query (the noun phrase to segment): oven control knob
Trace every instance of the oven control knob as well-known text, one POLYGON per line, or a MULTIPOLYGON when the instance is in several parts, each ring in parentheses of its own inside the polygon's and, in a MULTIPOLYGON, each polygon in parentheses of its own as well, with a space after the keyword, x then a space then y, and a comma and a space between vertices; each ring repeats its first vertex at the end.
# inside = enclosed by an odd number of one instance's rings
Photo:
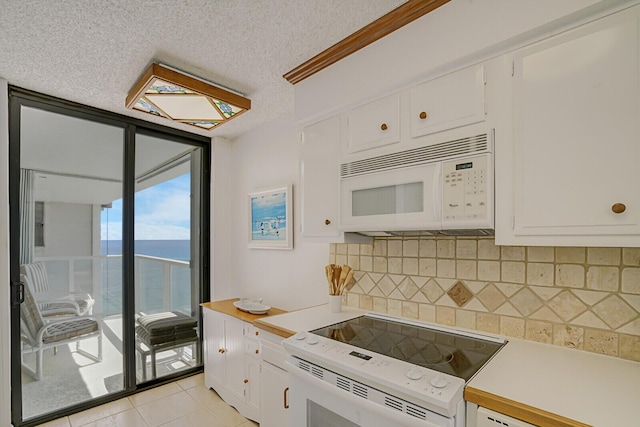
POLYGON ((294 337, 297 340, 304 340, 307 336, 306 332, 302 331, 295 334, 294 337))
POLYGON ((412 380, 418 380, 422 378, 423 376, 423 374, 421 370, 416 368, 413 368, 406 372, 407 379, 408 378, 412 380))
POLYGON ((433 387, 438 388, 442 388, 446 387, 448 383, 447 382, 444 376, 436 376, 430 380, 430 383, 433 387))
POLYGON ((313 335, 310 335, 307 340, 307 343, 311 345, 314 345, 318 343, 319 341, 317 337, 313 335))

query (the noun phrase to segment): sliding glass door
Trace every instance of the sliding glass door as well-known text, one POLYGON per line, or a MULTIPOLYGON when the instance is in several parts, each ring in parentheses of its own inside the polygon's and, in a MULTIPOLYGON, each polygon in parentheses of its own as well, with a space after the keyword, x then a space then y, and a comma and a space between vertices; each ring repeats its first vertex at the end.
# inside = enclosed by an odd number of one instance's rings
POLYGON ((142 383, 157 382, 197 370, 201 365, 199 302, 208 297, 208 282, 201 271, 207 266, 208 228, 203 221, 208 213, 208 147, 205 139, 109 113, 69 104, 17 89, 10 94, 10 173, 12 316, 12 418, 15 425, 30 425, 132 393, 142 383))

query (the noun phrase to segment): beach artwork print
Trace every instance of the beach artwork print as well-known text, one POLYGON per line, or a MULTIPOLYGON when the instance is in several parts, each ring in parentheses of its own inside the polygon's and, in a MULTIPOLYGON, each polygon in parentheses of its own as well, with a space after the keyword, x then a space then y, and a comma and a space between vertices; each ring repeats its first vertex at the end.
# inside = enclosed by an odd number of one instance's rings
POLYGON ((251 193, 249 197, 250 230, 249 247, 259 248, 291 249, 292 245, 290 220, 291 200, 291 196, 290 185, 285 187, 251 193))

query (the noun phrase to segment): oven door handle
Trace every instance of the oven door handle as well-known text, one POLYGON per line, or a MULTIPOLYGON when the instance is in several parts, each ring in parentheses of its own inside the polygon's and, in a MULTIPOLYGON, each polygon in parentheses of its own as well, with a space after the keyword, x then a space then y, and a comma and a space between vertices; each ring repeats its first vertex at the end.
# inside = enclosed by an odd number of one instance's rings
MULTIPOLYGON (((355 406, 361 407, 365 410, 372 412, 399 425, 410 427, 454 427, 454 420, 434 413, 431 414, 441 419, 442 423, 435 423, 429 420, 421 419, 370 401, 365 398, 359 397, 337 387, 331 385, 307 372, 303 371, 288 360, 284 361, 288 366, 288 373, 297 377, 311 386, 331 395, 338 395, 339 399, 355 406)), ((296 394, 301 393, 297 390, 296 394)))

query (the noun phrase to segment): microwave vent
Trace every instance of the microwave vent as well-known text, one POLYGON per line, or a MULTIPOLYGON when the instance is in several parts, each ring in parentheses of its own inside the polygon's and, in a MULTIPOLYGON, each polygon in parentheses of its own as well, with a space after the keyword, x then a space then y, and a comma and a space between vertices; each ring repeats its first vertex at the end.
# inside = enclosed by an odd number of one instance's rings
POLYGON ((481 134, 472 137, 468 137, 454 140, 432 145, 384 155, 342 164, 340 174, 342 179, 343 178, 386 170, 428 163, 446 158, 485 152, 489 151, 489 146, 487 134, 481 134))

